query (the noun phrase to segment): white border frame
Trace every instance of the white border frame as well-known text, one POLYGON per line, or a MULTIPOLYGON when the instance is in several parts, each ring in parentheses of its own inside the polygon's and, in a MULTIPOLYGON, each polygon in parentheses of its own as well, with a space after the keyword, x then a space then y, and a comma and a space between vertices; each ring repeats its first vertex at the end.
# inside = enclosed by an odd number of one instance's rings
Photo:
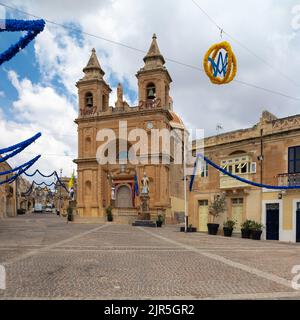
POLYGON ((263 240, 266 240, 266 205, 269 204, 279 204, 279 241, 282 241, 283 225, 283 200, 265 200, 263 201, 262 202, 262 223, 264 226, 263 232, 262 236, 263 240))

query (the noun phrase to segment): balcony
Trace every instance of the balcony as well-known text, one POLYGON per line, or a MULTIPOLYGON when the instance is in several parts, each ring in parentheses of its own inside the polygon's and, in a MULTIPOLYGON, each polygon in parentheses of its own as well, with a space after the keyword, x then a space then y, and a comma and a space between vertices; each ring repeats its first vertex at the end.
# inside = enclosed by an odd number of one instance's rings
MULTIPOLYGON (((221 175, 220 178, 220 189, 229 189, 242 188, 249 187, 249 185, 247 184, 232 178, 228 176, 221 175)), ((239 176, 244 179, 251 181, 252 181, 252 178, 253 174, 248 173, 246 174, 240 174, 239 176)))
MULTIPOLYGON (((221 159, 221 167, 227 171, 239 177, 249 181, 253 181, 253 176, 256 172, 256 163, 252 161, 252 156, 247 154, 236 154, 238 155, 233 155, 229 158, 221 159)), ((220 174, 220 189, 229 189, 244 188, 249 187, 249 185, 240 181, 223 174, 220 174)))
POLYGON ((300 173, 295 173, 291 174, 285 173, 287 174, 279 174, 278 177, 278 185, 281 186, 299 186, 300 184, 300 173))

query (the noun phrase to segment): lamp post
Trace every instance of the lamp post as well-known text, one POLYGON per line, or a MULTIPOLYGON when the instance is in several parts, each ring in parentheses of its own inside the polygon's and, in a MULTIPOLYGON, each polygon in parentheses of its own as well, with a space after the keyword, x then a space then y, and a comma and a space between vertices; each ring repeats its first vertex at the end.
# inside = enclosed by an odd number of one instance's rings
MULTIPOLYGON (((187 195, 187 172, 186 153, 186 132, 184 128, 183 133, 183 166, 184 184, 184 202, 185 220, 185 232, 189 231, 188 230, 188 214, 187 195)), ((174 132, 179 140, 181 140, 181 137, 179 137, 176 131, 177 130, 172 131, 174 132)))
MULTIPOLYGON (((61 204, 62 196, 61 183, 58 185, 60 185, 59 188, 59 214, 61 217, 61 206, 62 208, 61 204)), ((63 169, 60 169, 60 183, 62 178, 62 173, 63 169)))

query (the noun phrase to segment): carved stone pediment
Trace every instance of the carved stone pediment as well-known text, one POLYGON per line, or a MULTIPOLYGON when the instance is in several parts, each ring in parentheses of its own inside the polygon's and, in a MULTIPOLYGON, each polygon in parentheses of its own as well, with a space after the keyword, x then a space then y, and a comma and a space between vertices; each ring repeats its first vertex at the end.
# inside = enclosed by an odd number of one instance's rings
POLYGON ((127 166, 124 168, 123 169, 119 166, 110 170, 111 173, 114 178, 117 176, 133 176, 135 173, 135 169, 133 168, 127 167, 127 166))
POLYGON ((300 127, 300 117, 294 117, 292 118, 288 118, 280 120, 275 121, 273 124, 273 129, 279 129, 279 130, 292 128, 295 127, 300 127))

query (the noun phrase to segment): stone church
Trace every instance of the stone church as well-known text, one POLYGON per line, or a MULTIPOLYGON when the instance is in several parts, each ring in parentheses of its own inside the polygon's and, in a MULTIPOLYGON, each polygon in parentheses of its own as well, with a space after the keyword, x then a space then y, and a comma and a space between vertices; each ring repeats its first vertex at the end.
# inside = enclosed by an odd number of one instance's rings
POLYGON ((104 78, 105 73, 100 64, 94 49, 86 67, 83 69, 84 77, 77 82, 79 101, 79 115, 75 121, 78 126, 78 157, 75 161, 78 171, 77 194, 77 205, 78 219, 85 220, 106 220, 106 208, 113 207, 114 221, 118 223, 131 223, 138 218, 141 204, 136 187, 141 188, 141 181, 145 173, 149 179, 149 189, 151 218, 155 219, 156 215, 164 215, 167 223, 174 223, 181 219, 184 211, 183 188, 183 169, 182 164, 174 164, 174 147, 170 152, 170 163, 164 163, 164 149, 160 144, 159 153, 154 155, 159 159, 158 163, 136 164, 120 161, 127 156, 130 142, 120 143, 120 135, 119 121, 127 121, 127 131, 138 129, 144 129, 147 134, 149 152, 146 157, 151 157, 150 142, 152 129, 165 129, 171 132, 175 129, 183 132, 185 128, 181 119, 173 110, 173 102, 170 96, 170 87, 172 79, 165 65, 165 60, 159 49, 156 35, 153 35, 152 43, 148 52, 144 58, 144 65, 136 74, 138 85, 138 106, 130 106, 123 98, 123 87, 119 83, 118 90, 118 98, 114 107, 110 106, 110 94, 112 90, 104 78), (117 164, 99 164, 96 156, 98 148, 105 142, 97 141, 97 133, 103 129, 109 129, 114 131, 116 137, 117 155, 117 164), (120 149, 120 146, 125 144, 125 150, 120 149))

